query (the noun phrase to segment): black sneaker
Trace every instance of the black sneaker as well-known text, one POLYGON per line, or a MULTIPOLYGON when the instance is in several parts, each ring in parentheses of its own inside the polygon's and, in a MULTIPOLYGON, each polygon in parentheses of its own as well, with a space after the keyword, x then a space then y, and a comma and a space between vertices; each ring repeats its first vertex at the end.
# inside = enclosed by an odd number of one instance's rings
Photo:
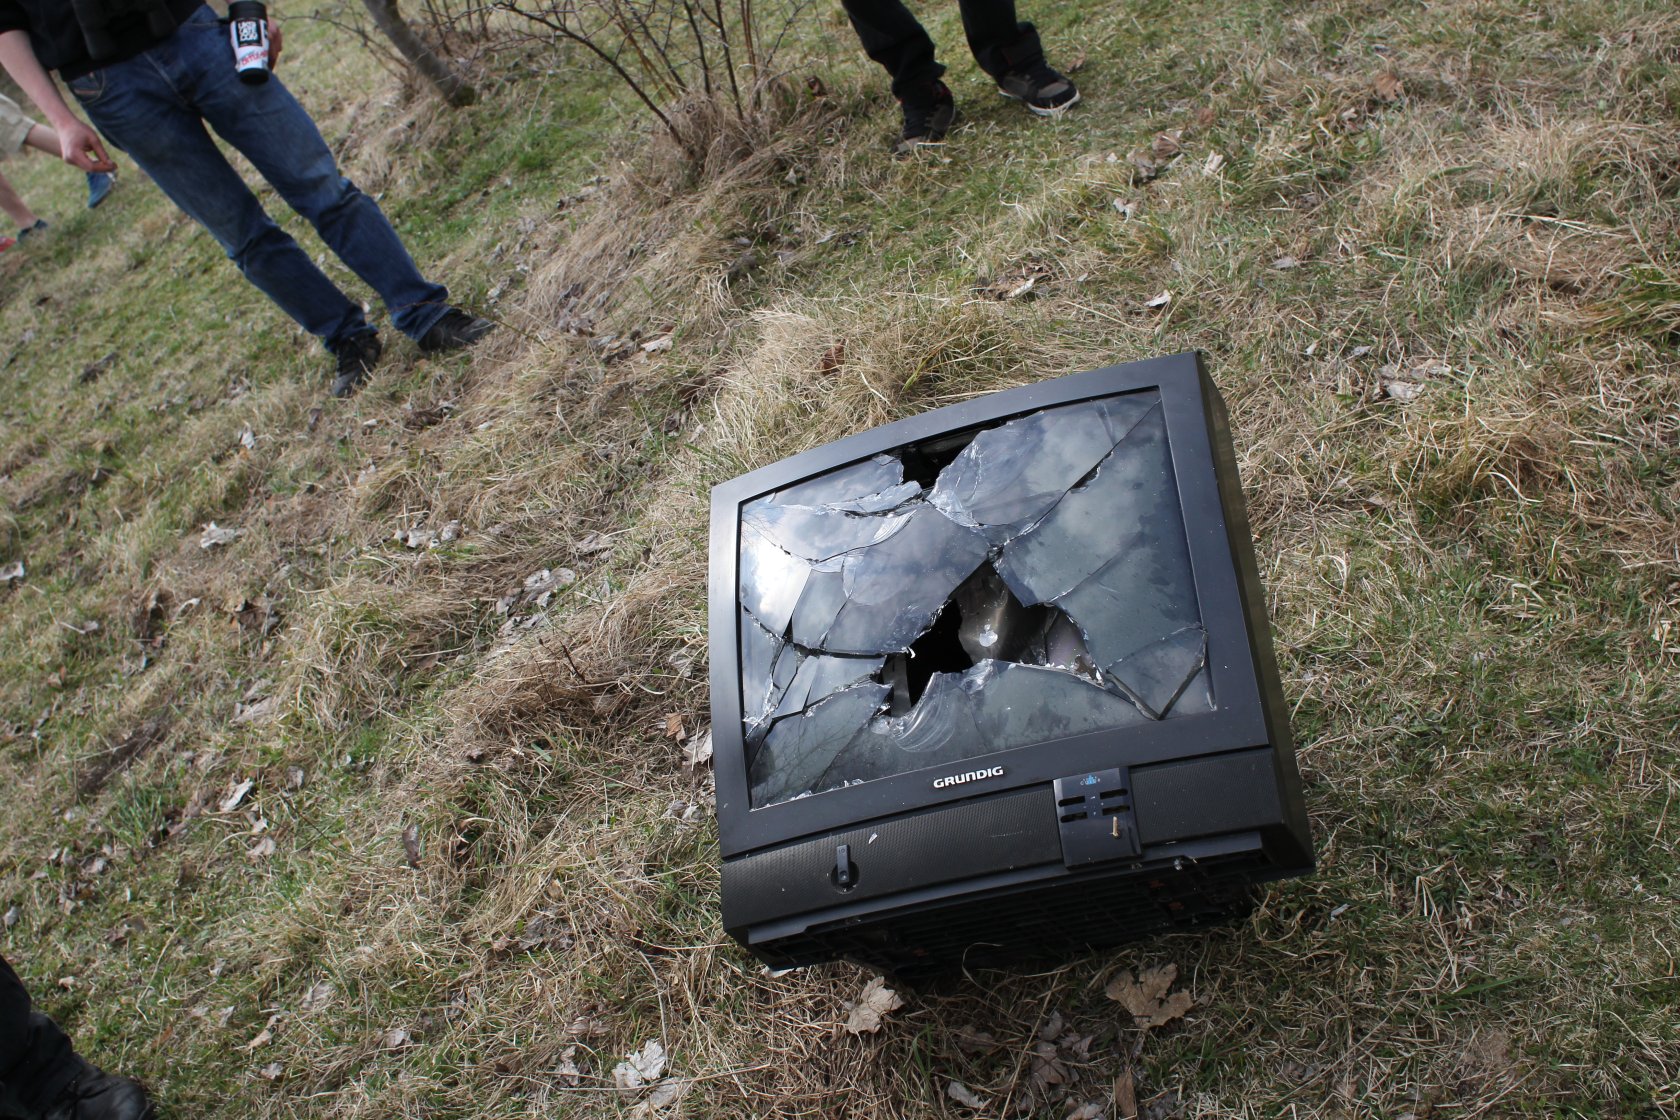
POLYGON ((443 316, 417 343, 421 351, 430 354, 440 353, 473 346, 497 325, 489 319, 472 315, 458 308, 451 307, 443 316))
POLYGON ((895 143, 894 152, 900 157, 909 155, 922 146, 942 142, 955 119, 956 111, 953 96, 943 80, 935 79, 930 82, 926 95, 902 98, 903 124, 901 138, 895 143))
POLYGON ((1035 114, 1048 117, 1057 116, 1079 101, 1080 95, 1073 82, 1040 60, 1032 66, 997 77, 998 88, 1004 96, 1021 101, 1035 114))
POLYGON ((141 1085, 132 1079, 109 1075, 89 1065, 88 1071, 74 1082, 61 1098, 41 1114, 42 1120, 157 1120, 155 1108, 141 1085))
POLYGON ((352 336, 337 343, 333 348, 336 359, 336 375, 329 390, 332 396, 342 398, 354 393, 365 381, 377 364, 382 354, 383 346, 376 332, 367 332, 352 336))

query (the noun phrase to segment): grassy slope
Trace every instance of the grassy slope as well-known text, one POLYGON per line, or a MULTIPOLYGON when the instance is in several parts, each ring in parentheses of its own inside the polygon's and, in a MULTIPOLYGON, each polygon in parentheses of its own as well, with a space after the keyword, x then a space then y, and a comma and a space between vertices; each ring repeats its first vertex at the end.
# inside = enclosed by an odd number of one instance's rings
MULTIPOLYGON (((998 102, 952 49, 965 123, 944 150, 903 165, 882 158, 892 109, 831 13, 813 35, 831 101, 694 184, 635 138, 636 118, 592 76, 523 77, 458 115, 407 100, 343 38, 299 22, 288 38, 294 82, 364 187, 379 192, 427 267, 508 325, 478 356, 428 362, 397 346, 371 389, 348 403, 322 399, 323 355, 243 287, 217 251, 133 173, 102 211, 76 211, 76 177, 40 159, 6 167, 38 207, 64 216, 46 247, 1 256, 0 563, 23 559, 28 579, 0 595, 0 778, 15 790, 0 824, 0 946, 98 1060, 148 1076, 178 1116, 616 1116, 637 1103, 605 1090, 614 1063, 654 1037, 698 1086, 676 1107, 686 1116, 970 1116, 944 1093, 953 1078, 983 1094, 989 1114, 1064 1116, 1128 1070, 1159 1116, 1657 1116, 1680 1107, 1674 794, 1680 641, 1675 278, 1676 20, 1667 4, 1460 1, 1424 6, 1245 2, 1066 6, 1036 15, 1061 59, 1084 47, 1086 105, 1053 125, 998 102), (664 726, 704 724, 704 502, 711 482, 870 424, 1045 374, 1193 347, 1206 350, 1232 408, 1323 864, 1318 877, 1270 888, 1252 926, 1208 937, 1167 939, 1035 977, 984 974, 953 992, 916 996, 874 1037, 839 1030, 865 977, 845 966, 770 979, 721 936, 711 827, 672 807, 707 799, 664 726), (1184 1022, 1143 1037, 1101 988, 1115 968, 1174 962, 1198 1004, 1184 1022), (511 634, 492 604, 539 567, 579 573, 545 609, 516 604, 511 634), (672 351, 609 364, 572 323, 602 334, 676 330, 672 351), (994 304, 972 289, 1030 259, 1048 269, 1037 300, 994 304), (1183 157, 1143 185, 1125 158, 1165 129, 1185 129, 1183 157), (463 522, 459 542, 411 552, 393 531, 463 522), (1046 1087, 1032 1049, 1046 1040, 1070 1081, 1046 1087), (198 549, 208 520, 245 530, 227 550, 198 549), (747 237, 767 263, 726 282, 747 237), (1389 65, 1406 83, 1398 104, 1373 91, 1389 65), (269 718, 235 723, 236 705, 266 698, 269 718), (1406 405, 1383 391, 1397 377, 1424 386, 1406 405), (554 213, 599 172, 610 185, 554 213), (414 826, 421 866, 408 868, 401 835, 414 826)), ((939 13, 936 37, 958 43, 954 13, 939 13)))

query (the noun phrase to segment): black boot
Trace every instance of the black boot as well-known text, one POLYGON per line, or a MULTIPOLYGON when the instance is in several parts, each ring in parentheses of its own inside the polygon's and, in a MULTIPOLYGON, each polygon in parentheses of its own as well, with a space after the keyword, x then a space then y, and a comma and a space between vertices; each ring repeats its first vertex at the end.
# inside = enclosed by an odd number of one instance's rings
POLYGON ((85 1070, 71 1085, 62 1096, 41 1114, 41 1120, 156 1120, 156 1112, 144 1088, 132 1079, 108 1074, 84 1062, 85 1070))

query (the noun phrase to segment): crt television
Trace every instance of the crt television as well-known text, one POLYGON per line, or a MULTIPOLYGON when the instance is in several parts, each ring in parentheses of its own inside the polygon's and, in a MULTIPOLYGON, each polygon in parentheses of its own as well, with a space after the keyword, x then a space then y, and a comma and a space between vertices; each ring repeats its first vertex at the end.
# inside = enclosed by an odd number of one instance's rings
POLYGON ((848 437, 728 481, 713 490, 709 584, 711 687, 724 928, 752 953, 775 968, 846 958, 909 981, 971 966, 1009 965, 1246 916, 1254 884, 1312 870, 1309 832, 1224 405, 1196 353, 1105 368, 979 397, 848 437))

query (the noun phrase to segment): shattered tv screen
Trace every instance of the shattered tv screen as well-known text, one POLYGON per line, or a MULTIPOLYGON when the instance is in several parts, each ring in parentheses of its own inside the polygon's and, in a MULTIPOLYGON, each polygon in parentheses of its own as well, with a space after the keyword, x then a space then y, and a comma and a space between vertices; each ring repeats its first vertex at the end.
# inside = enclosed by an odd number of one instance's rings
POLYGON ((1152 390, 1045 409, 992 427, 932 438, 838 469, 749 502, 741 508, 738 587, 745 746, 753 808, 1023 746, 1212 709, 1202 627, 1159 395, 1152 390))

